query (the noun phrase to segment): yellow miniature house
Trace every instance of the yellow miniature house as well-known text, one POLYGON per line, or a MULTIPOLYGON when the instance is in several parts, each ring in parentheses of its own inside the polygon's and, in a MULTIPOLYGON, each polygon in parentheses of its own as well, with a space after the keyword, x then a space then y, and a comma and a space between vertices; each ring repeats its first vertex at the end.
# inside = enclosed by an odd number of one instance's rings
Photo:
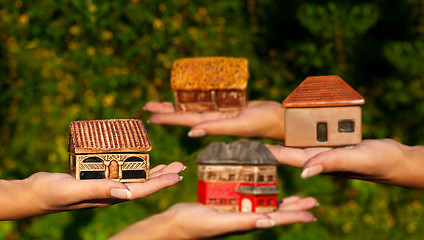
POLYGON ((189 58, 176 60, 173 64, 171 76, 171 86, 174 92, 175 100, 175 105, 176 111, 218 111, 235 110, 243 108, 247 105, 247 95, 246 91, 249 75, 247 59, 243 58, 219 57, 202 57, 198 58, 189 58))
POLYGON ((135 119, 113 119, 109 120, 98 120, 76 121, 70 122, 68 144, 69 159, 71 174, 78 179, 110 179, 122 182, 142 182, 148 180, 149 170, 149 154, 142 152, 147 152, 151 150, 151 146, 145 129, 141 120, 135 119))
POLYGON ((344 81, 338 76, 314 76, 306 78, 284 101, 282 105, 285 109, 285 145, 291 147, 308 147, 331 146, 342 146, 358 144, 362 141, 362 117, 360 105, 365 103, 364 98, 344 81))

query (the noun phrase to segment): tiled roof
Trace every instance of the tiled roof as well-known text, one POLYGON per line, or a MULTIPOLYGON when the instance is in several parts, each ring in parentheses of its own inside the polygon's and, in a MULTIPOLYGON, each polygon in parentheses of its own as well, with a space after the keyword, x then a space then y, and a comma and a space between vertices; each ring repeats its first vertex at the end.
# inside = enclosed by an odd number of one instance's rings
POLYGON ((338 76, 332 75, 334 76, 317 76, 307 77, 283 102, 283 107, 314 107, 337 106, 360 105, 365 103, 364 98, 344 81, 338 76))
POLYGON ((119 152, 145 152, 151 150, 151 146, 145 129, 141 120, 137 119, 112 119, 108 120, 97 120, 75 121, 71 122, 69 127, 68 150, 69 152, 82 153, 96 153, 119 152))
POLYGON ((221 57, 202 57, 198 58, 187 58, 174 61, 171 74, 171 86, 173 90, 202 90, 206 91, 216 89, 237 89, 241 90, 246 89, 249 76, 247 59, 243 58, 221 57))
POLYGON ((247 141, 238 141, 236 142, 213 142, 206 146, 204 150, 200 153, 196 159, 197 163, 203 164, 207 164, 246 165, 275 165, 278 163, 275 157, 263 143, 254 141, 251 142, 247 141))

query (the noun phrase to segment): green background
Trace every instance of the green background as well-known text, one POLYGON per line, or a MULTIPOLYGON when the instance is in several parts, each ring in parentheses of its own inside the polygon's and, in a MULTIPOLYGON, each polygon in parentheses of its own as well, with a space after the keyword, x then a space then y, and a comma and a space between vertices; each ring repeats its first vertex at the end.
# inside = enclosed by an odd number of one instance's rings
MULTIPOLYGON (((95 209, 62 213, 16 221, 0 222, 0 239, 104 239, 131 224, 150 215, 164 210, 176 202, 196 202, 196 165, 194 161, 199 151, 211 141, 238 139, 229 137, 207 137, 200 139, 191 139, 186 136, 188 128, 146 124, 150 114, 142 110, 147 101, 173 101, 169 80, 173 60, 185 57, 214 56, 246 57, 249 61, 250 77, 248 88, 250 99, 274 100, 280 102, 307 76, 320 75, 339 75, 367 99, 363 109, 363 138, 391 138, 409 145, 424 144, 424 67, 424 2, 419 0, 328 1, 290 0, 281 1, 261 0, 230 1, 226 0, 204 1, 175 0, 158 2, 153 0, 78 1, 56 0, 19 1, 0 0, 0 179, 22 179, 38 171, 67 172, 67 154, 66 147, 69 122, 74 120, 112 118, 139 118, 143 120, 152 143, 151 165, 181 161, 188 166, 181 183, 146 198, 120 204, 104 209, 95 209)), ((279 166, 281 197, 297 194, 316 197, 321 206, 313 211, 318 219, 315 223, 279 227, 229 238, 238 239, 419 239, 424 235, 424 212, 422 191, 326 176, 320 176, 307 180, 300 179, 300 170, 285 166, 279 166)))

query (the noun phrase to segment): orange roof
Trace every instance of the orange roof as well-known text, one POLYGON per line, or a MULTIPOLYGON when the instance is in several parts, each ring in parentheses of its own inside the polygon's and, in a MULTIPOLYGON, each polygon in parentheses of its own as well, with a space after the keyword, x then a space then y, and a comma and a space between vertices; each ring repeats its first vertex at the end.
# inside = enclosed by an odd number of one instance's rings
POLYGON ((75 121, 71 122, 69 127, 68 150, 69 152, 82 153, 95 153, 118 152, 140 152, 151 151, 151 146, 146 131, 141 120, 137 119, 112 119, 108 120, 97 120, 75 121))
POLYGON ((314 107, 337 106, 360 105, 364 104, 365 102, 364 98, 344 81, 338 76, 335 75, 331 76, 317 76, 307 77, 283 102, 283 107, 314 107))
POLYGON ((247 59, 243 58, 221 57, 202 57, 198 58, 187 58, 174 61, 171 74, 171 86, 173 90, 204 90, 204 91, 216 89, 238 89, 242 90, 246 89, 249 76, 247 59))

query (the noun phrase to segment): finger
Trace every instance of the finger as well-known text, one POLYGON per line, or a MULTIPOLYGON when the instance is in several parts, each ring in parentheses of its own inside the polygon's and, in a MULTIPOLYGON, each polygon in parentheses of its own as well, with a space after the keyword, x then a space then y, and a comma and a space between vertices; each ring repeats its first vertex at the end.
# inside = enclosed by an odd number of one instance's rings
POLYGON ((223 136, 232 136, 249 137, 253 137, 257 135, 253 132, 250 132, 251 127, 249 124, 245 123, 239 119, 235 118, 229 118, 227 119, 216 119, 209 121, 202 122, 196 125, 191 128, 191 132, 195 132, 200 130, 204 130, 204 135, 223 136))
POLYGON ((127 185, 130 190, 132 194, 131 200, 132 199, 141 198, 147 196, 160 190, 175 184, 179 182, 180 181, 180 177, 178 174, 174 173, 170 173, 162 175, 149 179, 148 181, 141 183, 127 183, 127 185))
POLYGON ((174 106, 172 103, 168 102, 162 102, 162 103, 150 101, 145 105, 143 109, 154 113, 171 113, 175 112, 174 106))
POLYGON ((150 172, 150 178, 153 178, 162 175, 170 173, 180 173, 185 167, 182 163, 178 162, 172 162, 172 163, 156 171, 152 172, 150 172))
POLYGON ((285 147, 280 145, 266 145, 271 152, 276 158, 280 164, 282 164, 300 168, 304 165, 306 161, 317 154, 330 150, 332 148, 309 148, 305 149, 285 147))
POLYGON ((297 201, 292 202, 280 205, 279 210, 307 210, 311 208, 316 207, 318 204, 317 200, 315 198, 309 197, 308 198, 302 199, 300 199, 297 201))
POLYGON ((272 213, 269 213, 268 216, 270 216, 274 222, 276 226, 286 225, 290 224, 299 223, 304 223, 311 222, 315 221, 315 217, 310 213, 306 211, 302 211, 284 210, 285 211, 280 210, 272 213))
POLYGON ((164 164, 160 164, 154 167, 155 168, 150 169, 150 175, 154 173, 155 172, 156 172, 165 167, 167 166, 164 164))
POLYGON ((150 123, 157 124, 179 125, 180 126, 192 126, 201 122, 216 119, 220 117, 221 113, 219 112, 206 112, 202 113, 192 112, 179 112, 177 113, 161 113, 153 114, 149 120, 150 123))
POLYGON ((288 197, 281 200, 282 204, 282 205, 290 203, 297 201, 299 201, 301 198, 299 196, 295 195, 288 197))

